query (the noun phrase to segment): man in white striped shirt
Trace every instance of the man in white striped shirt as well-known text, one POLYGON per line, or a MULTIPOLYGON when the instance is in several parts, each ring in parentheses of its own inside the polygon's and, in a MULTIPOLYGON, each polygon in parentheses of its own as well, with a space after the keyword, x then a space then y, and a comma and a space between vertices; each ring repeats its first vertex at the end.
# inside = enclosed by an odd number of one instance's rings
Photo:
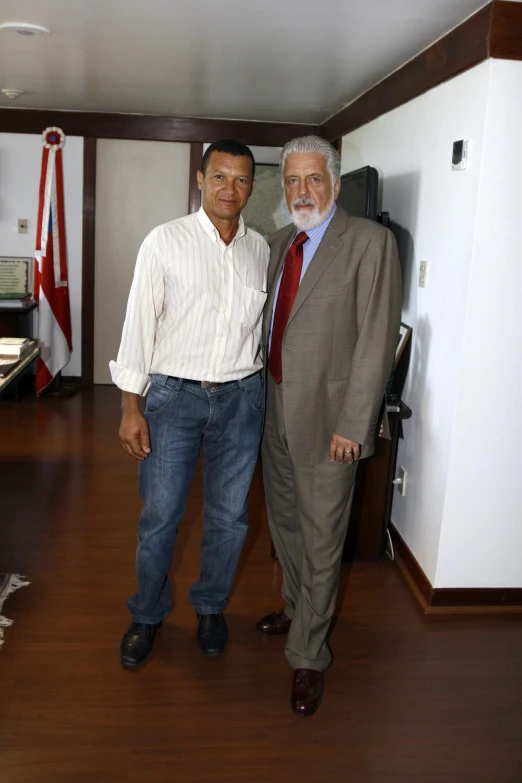
POLYGON ((212 144, 205 153, 197 179, 203 201, 199 212, 157 227, 146 238, 139 251, 117 361, 109 363, 113 381, 122 391, 121 443, 125 451, 139 461, 139 487, 143 502, 138 531, 137 566, 138 590, 127 602, 133 620, 121 643, 121 663, 128 668, 142 664, 151 651, 156 631, 173 606, 168 576, 179 524, 183 515, 200 448, 204 456, 204 519, 200 577, 190 590, 189 599, 198 616, 198 641, 205 656, 219 656, 227 644, 228 632, 223 613, 247 531, 248 493, 258 454, 264 407, 260 354, 261 318, 266 296, 266 279, 269 256, 268 245, 260 235, 245 227, 241 214, 251 194, 254 181, 254 159, 249 147, 231 139, 212 144), (139 398, 146 395, 145 411, 141 414, 139 398))

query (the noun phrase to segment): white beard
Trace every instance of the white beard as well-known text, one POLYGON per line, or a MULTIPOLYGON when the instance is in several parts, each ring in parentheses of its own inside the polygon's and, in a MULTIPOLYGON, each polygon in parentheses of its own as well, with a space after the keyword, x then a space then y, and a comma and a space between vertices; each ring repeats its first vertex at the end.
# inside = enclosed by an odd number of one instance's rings
POLYGON ((335 197, 333 197, 322 212, 319 211, 315 203, 309 199, 297 199, 292 205, 290 212, 293 223, 299 230, 304 231, 312 230, 320 225, 328 217, 332 210, 335 202, 335 197), (304 210, 295 208, 299 205, 310 205, 310 209, 304 210))

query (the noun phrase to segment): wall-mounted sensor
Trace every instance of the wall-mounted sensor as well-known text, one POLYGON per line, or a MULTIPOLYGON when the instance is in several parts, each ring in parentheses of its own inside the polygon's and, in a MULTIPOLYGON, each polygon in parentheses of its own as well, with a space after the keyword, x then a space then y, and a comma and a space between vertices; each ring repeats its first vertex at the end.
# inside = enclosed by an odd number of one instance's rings
POLYGON ((468 140, 460 140, 453 143, 452 166, 452 170, 462 170, 467 167, 468 149, 468 140))

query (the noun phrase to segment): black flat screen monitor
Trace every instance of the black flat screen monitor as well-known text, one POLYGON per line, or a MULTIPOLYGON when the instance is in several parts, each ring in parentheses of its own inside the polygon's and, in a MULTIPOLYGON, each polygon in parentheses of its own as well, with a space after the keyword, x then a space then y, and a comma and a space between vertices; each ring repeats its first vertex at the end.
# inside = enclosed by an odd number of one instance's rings
POLYGON ((377 169, 367 166, 348 173, 341 176, 341 185, 339 195, 337 200, 346 210, 350 215, 376 220, 378 213, 378 174, 377 169))

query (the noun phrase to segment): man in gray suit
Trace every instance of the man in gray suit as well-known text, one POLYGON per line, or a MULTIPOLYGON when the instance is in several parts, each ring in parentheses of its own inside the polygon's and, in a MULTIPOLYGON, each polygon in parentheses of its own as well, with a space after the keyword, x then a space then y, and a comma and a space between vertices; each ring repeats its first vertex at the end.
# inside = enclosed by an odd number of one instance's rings
POLYGON ((267 635, 288 633, 286 656, 294 672, 291 703, 296 714, 310 715, 319 707, 324 693, 323 674, 332 661, 326 638, 335 607, 343 546, 347 530, 358 458, 372 455, 380 410, 397 343, 401 312, 401 283, 396 243, 390 231, 376 222, 348 215, 336 201, 340 186, 340 159, 335 149, 325 140, 311 136, 294 139, 282 149, 281 166, 285 194, 293 223, 272 236, 267 298, 262 339, 269 366, 266 372, 267 402, 262 458, 268 519, 273 542, 283 571, 282 594, 287 606, 262 618, 256 627, 267 635))

